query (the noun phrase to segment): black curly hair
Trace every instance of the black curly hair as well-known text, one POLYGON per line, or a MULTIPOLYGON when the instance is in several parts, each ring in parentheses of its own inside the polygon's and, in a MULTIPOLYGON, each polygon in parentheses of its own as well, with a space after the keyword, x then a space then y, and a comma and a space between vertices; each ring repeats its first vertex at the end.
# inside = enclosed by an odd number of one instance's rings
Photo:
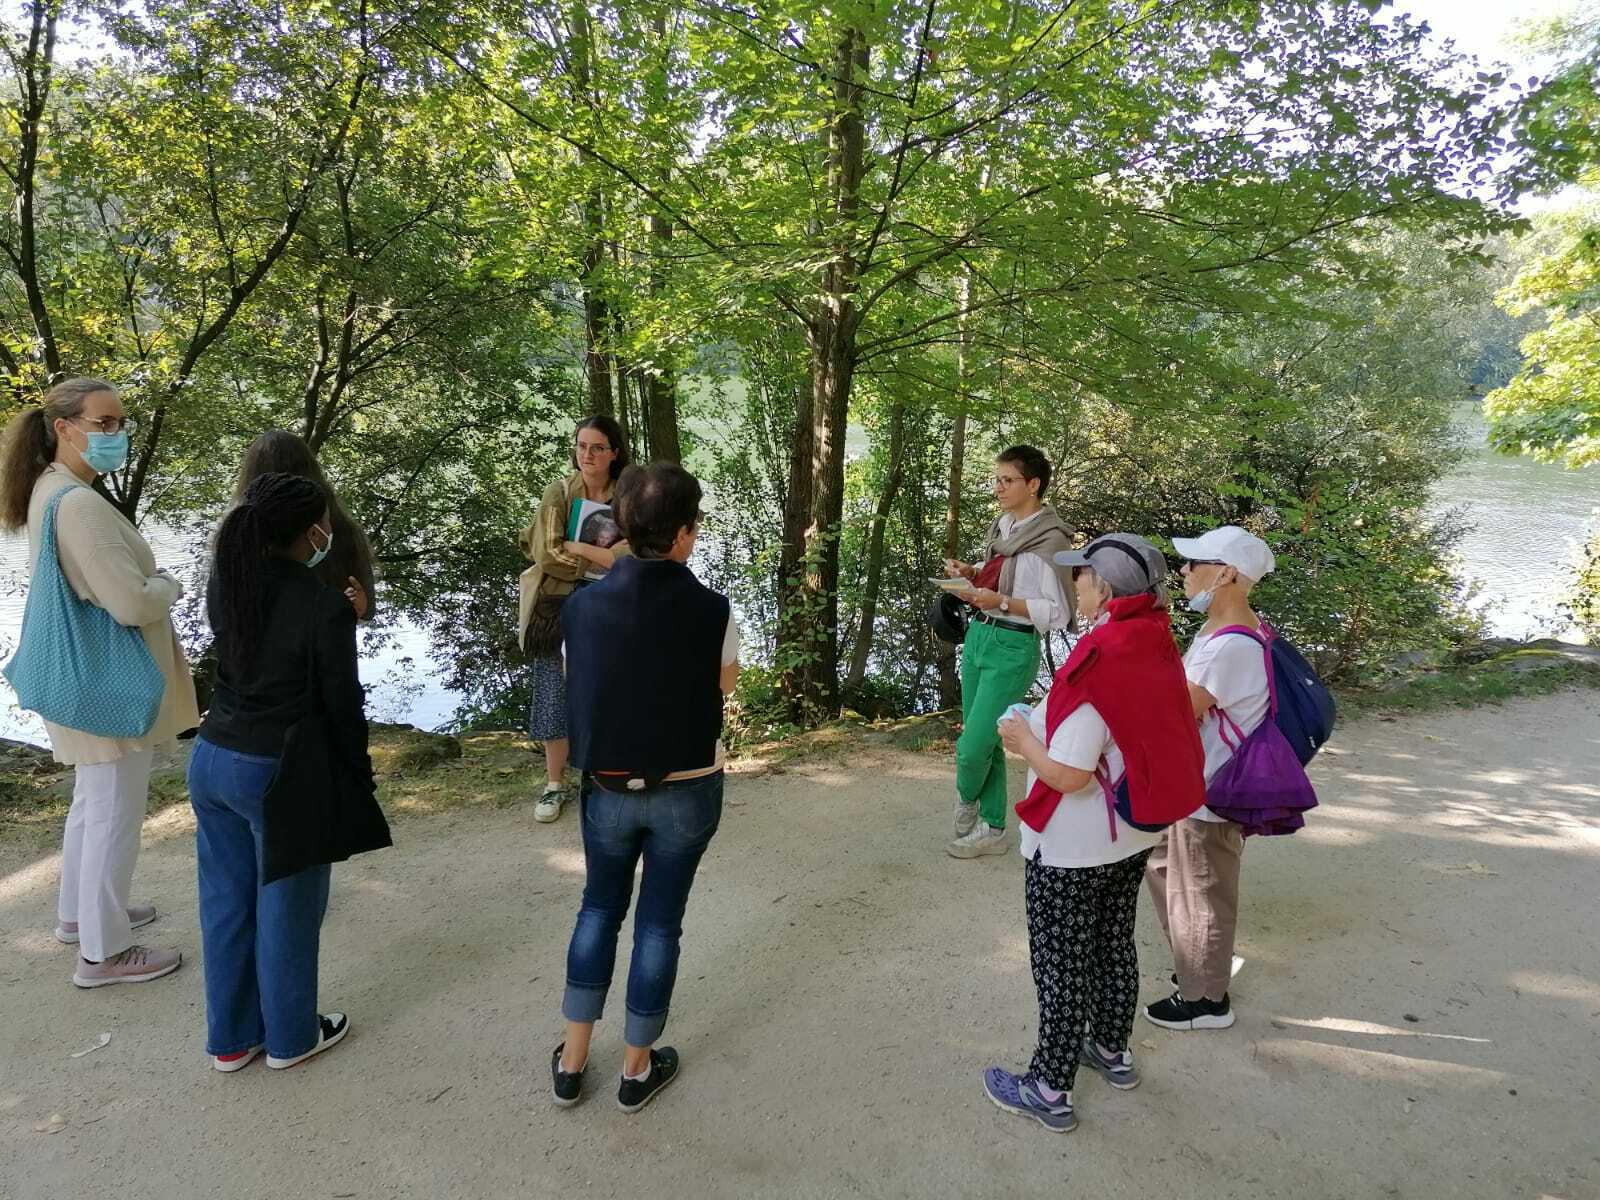
POLYGON ((219 660, 235 672, 245 670, 260 639, 265 615, 262 604, 264 562, 270 553, 286 549, 327 513, 329 504, 326 492, 316 483, 301 476, 284 473, 262 474, 249 485, 241 502, 226 516, 217 534, 214 562, 215 587, 210 614, 219 660))

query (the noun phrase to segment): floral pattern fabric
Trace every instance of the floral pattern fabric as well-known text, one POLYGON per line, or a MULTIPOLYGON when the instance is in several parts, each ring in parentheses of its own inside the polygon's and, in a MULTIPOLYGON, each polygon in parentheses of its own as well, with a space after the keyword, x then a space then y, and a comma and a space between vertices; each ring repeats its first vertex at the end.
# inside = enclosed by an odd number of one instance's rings
POLYGON ((1138 1003, 1139 977, 1134 928, 1141 882, 1151 850, 1147 849, 1117 862, 1088 868, 1057 868, 1029 859, 1025 865, 1025 896, 1031 960, 1040 1011, 1038 1041, 1030 1068, 1052 1088, 1068 1092, 1073 1086, 1085 1031, 1105 1050, 1120 1052, 1128 1047, 1138 1003))

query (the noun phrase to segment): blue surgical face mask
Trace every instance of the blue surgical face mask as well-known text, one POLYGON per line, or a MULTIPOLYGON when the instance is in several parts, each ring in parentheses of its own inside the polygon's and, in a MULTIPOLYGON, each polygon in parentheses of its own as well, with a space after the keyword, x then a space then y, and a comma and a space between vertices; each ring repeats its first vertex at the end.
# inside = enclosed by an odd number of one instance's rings
POLYGON ((127 463, 130 445, 129 434, 125 429, 115 433, 87 432, 87 446, 81 453, 82 459, 90 469, 100 474, 105 474, 119 470, 127 463))
POLYGON ((1188 597, 1186 601, 1188 608, 1197 613, 1204 614, 1208 611, 1215 594, 1215 589, 1208 589, 1192 597, 1188 597))
POLYGON ((327 541, 320 549, 313 545, 313 552, 311 556, 306 562, 306 566, 313 569, 320 565, 330 552, 333 542, 333 536, 331 530, 323 531, 319 525, 313 527, 324 533, 327 541))

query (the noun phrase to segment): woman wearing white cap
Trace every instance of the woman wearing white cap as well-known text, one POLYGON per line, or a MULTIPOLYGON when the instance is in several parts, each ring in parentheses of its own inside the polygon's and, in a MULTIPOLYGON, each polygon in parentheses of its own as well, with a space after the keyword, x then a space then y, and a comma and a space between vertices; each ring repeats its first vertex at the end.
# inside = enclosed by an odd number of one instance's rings
MULTIPOLYGON (((1202 807, 1191 817, 1172 825, 1149 861, 1146 879, 1174 957, 1177 992, 1145 1008, 1145 1016, 1155 1024, 1177 1030, 1228 1028, 1235 1022, 1228 992, 1235 937, 1243 829, 1202 807)), ((1265 541, 1231 524, 1208 532, 1197 538, 1174 538, 1189 607, 1207 618, 1183 659, 1205 755, 1205 775, 1208 783, 1233 755, 1234 748, 1267 718, 1270 704, 1269 682, 1260 643, 1247 636, 1216 636, 1231 625, 1259 629, 1261 621, 1248 602, 1252 587, 1275 568, 1274 556, 1265 541)))

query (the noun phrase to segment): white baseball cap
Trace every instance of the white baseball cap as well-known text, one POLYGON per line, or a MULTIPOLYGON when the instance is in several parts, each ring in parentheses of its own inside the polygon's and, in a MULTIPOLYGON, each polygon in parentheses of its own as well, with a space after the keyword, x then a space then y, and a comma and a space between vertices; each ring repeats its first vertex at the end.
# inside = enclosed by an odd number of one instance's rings
POLYGON ((1238 526, 1228 525, 1207 532, 1196 538, 1173 538, 1175 553, 1183 559, 1196 562, 1214 562, 1232 566, 1242 575, 1257 582, 1275 569, 1275 557, 1266 542, 1238 526))

